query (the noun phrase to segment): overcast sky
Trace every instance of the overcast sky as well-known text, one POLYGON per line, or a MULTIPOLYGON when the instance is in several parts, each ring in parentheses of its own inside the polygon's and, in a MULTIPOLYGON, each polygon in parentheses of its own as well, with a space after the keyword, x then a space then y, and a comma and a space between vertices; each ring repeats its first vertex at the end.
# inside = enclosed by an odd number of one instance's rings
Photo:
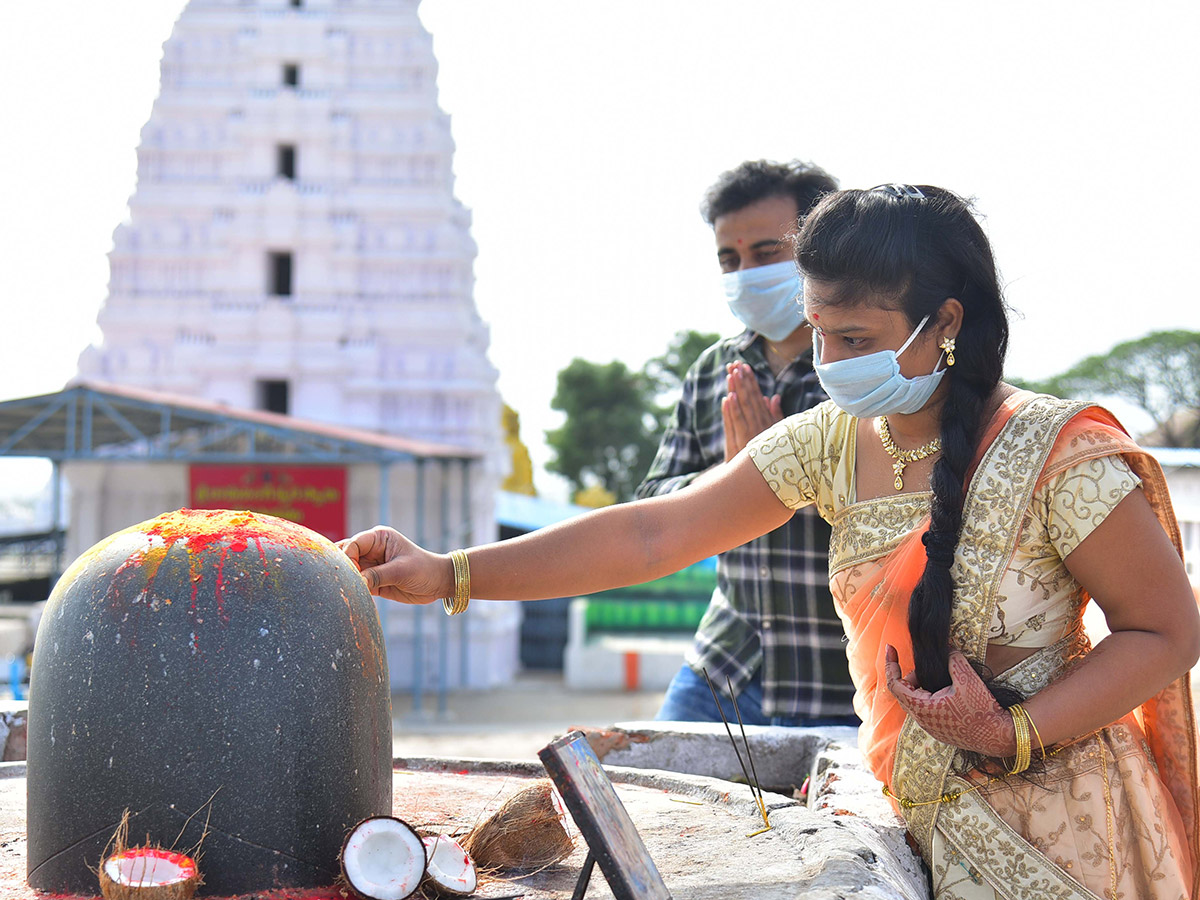
MULTIPOLYGON (((640 366, 686 327, 732 334, 737 328, 720 295, 711 234, 696 212, 701 193, 720 172, 747 158, 810 158, 853 187, 892 181, 940 184, 977 199, 1015 310, 1010 375, 1044 377, 1124 340, 1169 327, 1200 330, 1200 309, 1192 266, 1200 246, 1197 105, 1200 82, 1200 5, 1187 2, 803 2, 799 0, 618 0, 586 4, 547 0, 424 0, 420 11, 438 56, 441 106, 452 115, 457 195, 474 213, 478 310, 491 327, 490 359, 500 372, 499 390, 522 416, 522 434, 539 467, 548 459, 541 434, 561 421, 549 408, 557 373, 575 357, 640 366)), ((158 60, 183 0, 16 2, 0 2, 0 108, 6 136, 0 143, 0 303, 0 399, 56 390, 74 373, 76 356, 97 334, 94 321, 106 289, 108 248, 135 184, 135 146, 157 91, 158 60)), ((539 470, 534 481, 550 495, 563 491, 539 470)))

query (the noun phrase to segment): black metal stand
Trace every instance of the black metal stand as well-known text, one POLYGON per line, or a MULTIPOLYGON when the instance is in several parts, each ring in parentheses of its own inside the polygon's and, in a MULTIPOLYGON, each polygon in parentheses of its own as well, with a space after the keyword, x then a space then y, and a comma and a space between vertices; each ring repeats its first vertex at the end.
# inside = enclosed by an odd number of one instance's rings
POLYGON ((591 875, 597 859, 589 849, 584 861, 579 877, 572 895, 571 900, 582 900, 589 884, 591 875))

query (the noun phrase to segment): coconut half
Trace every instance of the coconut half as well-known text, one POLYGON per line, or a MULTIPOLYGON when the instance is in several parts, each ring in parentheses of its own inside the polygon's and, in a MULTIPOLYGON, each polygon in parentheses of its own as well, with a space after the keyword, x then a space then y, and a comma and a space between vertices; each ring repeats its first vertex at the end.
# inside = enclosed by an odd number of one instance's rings
POLYGON ((351 829, 344 842, 341 854, 342 876, 352 893, 361 900, 403 900, 413 894, 420 885, 426 869, 426 850, 419 835, 406 822, 391 816, 377 816, 365 819, 351 829))
POLYGON ((474 862, 458 842, 445 835, 424 836, 423 841, 427 855, 426 872, 426 883, 439 894, 453 896, 469 896, 477 889, 477 875, 474 862))
POLYGON ((513 795, 494 813, 469 832, 463 839, 462 845, 477 864, 487 869, 536 869, 551 865, 567 857, 574 848, 574 842, 566 828, 563 805, 549 779, 534 782, 513 795))
POLYGON ((192 858, 183 854, 154 847, 140 847, 121 850, 110 855, 102 862, 99 872, 101 893, 105 900, 191 900, 201 880, 196 863, 192 858))

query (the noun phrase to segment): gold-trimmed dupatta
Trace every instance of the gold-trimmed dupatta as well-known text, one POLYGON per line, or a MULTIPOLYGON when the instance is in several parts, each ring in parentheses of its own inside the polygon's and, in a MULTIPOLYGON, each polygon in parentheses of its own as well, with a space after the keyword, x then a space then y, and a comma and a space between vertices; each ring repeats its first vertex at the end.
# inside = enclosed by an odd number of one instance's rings
MULTIPOLYGON (((952 572, 956 586, 951 628, 952 642, 973 661, 982 663, 987 651, 987 628, 994 614, 1000 582, 1015 550, 1024 512, 1038 483, 1082 461, 1120 453, 1142 480, 1143 491, 1178 551, 1179 534, 1161 469, 1153 458, 1133 442, 1114 417, 1098 407, 1020 391, 1005 402, 985 430, 976 464, 969 476, 962 531, 952 572), (998 530, 990 510, 1013 509, 1009 524, 998 530)), ((897 647, 903 672, 914 666, 907 626, 908 600, 927 562, 920 538, 929 525, 927 517, 891 551, 856 573, 854 592, 842 598, 840 608, 848 635, 851 673, 859 690, 855 705, 863 724, 859 746, 876 777, 902 796, 937 797, 946 790, 956 749, 934 740, 903 712, 886 688, 883 663, 884 643, 897 647)), ((1135 711, 1163 780, 1176 804, 1186 830, 1196 878, 1200 876, 1200 802, 1197 797, 1197 741, 1189 678, 1182 677, 1135 711)), ((932 804, 902 811, 911 833, 929 860, 934 830, 943 804, 932 804)), ((1034 656, 1064 652, 1063 642, 1034 656)), ((1200 886, 1193 882, 1192 897, 1200 900, 1200 886)), ((1050 863, 1051 879, 1062 874, 1050 863)), ((1060 895, 1049 888, 1044 896, 1060 895)))

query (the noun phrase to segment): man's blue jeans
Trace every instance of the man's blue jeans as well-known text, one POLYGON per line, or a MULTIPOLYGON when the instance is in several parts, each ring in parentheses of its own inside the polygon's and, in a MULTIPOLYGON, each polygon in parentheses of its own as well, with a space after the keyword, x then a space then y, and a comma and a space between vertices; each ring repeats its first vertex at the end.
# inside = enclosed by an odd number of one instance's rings
MULTIPOLYGON (((703 676, 697 674, 685 663, 669 685, 662 706, 655 716, 655 720, 719 722, 721 718, 708 685, 703 676)), ((760 672, 737 695, 737 710, 741 715, 742 722, 748 725, 765 725, 811 727, 834 726, 859 726, 859 719, 854 715, 817 718, 805 718, 794 716, 765 716, 762 710, 763 691, 760 672)), ((727 719, 731 724, 738 721, 732 700, 719 688, 716 694, 727 719)))

